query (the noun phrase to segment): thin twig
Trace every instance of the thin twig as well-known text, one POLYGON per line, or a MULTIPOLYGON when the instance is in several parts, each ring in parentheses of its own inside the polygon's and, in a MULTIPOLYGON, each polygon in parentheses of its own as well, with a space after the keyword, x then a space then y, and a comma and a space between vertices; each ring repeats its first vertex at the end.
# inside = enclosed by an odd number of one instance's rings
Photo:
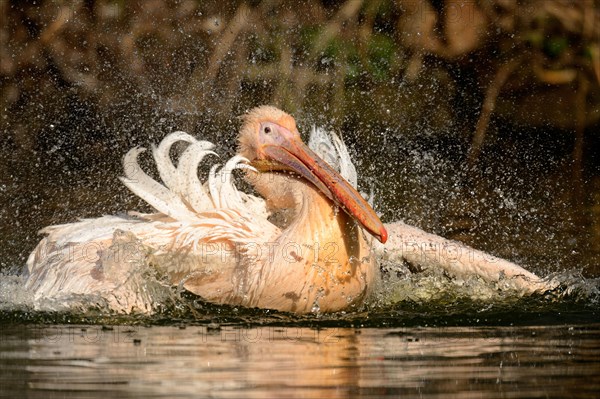
POLYGON ((580 206, 583 198, 583 152, 585 137, 585 128, 587 120, 586 101, 589 88, 589 81, 584 73, 579 72, 578 89, 575 98, 574 111, 576 124, 575 131, 575 140, 573 152, 573 167, 572 174, 574 190, 573 191, 573 199, 576 206, 580 206))
POLYGON ((482 106, 481 113, 476 128, 468 158, 470 168, 475 165, 479 157, 489 122, 492 114, 495 108, 496 102, 501 90, 508 78, 511 74, 521 62, 520 58, 513 58, 499 68, 493 80, 487 89, 485 98, 482 106))
POLYGON ((208 67, 205 75, 210 81, 214 81, 216 77, 222 62, 230 50, 240 32, 244 29, 251 17, 251 10, 246 3, 242 3, 238 8, 235 14, 224 29, 219 41, 215 47, 208 63, 208 67))

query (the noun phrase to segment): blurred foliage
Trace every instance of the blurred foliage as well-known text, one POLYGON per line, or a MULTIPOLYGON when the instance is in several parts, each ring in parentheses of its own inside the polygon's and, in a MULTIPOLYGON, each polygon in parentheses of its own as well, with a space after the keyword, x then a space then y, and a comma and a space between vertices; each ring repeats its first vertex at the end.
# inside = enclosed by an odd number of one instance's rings
MULTIPOLYGON (((454 100, 468 90, 480 102, 495 73, 510 59, 519 58, 520 62, 503 85, 495 112, 524 124, 575 129, 572 112, 573 94, 579 77, 590 82, 587 100, 586 127, 600 120, 599 11, 597 1, 533 0, 519 3, 513 0, 463 1, 392 0, 203 2, 199 1, 135 1, 91 0, 83 1, 1 1, 0 80, 3 128, 21 144, 32 145, 45 127, 47 120, 25 105, 35 98, 44 98, 45 112, 70 110, 68 99, 83 102, 102 112, 114 105, 135 103, 177 113, 206 114, 208 110, 222 120, 253 105, 267 101, 294 111, 324 108, 319 104, 332 104, 325 110, 328 118, 341 123, 359 110, 364 118, 395 124, 399 115, 409 123, 421 113, 422 105, 402 96, 403 87, 414 86, 437 98, 435 108, 453 110, 454 100), (544 101, 550 112, 538 112, 527 104, 544 101), (442 87, 424 83, 431 75, 443 77, 442 87), (372 105, 369 114, 356 98, 367 95, 372 105)), ((457 124, 450 112, 441 112, 430 124, 434 129, 457 124)), ((459 125, 458 134, 471 134, 473 125, 459 125)))

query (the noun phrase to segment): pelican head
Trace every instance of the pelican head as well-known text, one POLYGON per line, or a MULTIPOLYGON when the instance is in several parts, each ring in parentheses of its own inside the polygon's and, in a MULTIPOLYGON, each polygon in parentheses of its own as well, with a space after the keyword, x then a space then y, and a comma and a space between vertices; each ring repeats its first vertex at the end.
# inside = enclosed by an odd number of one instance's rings
MULTIPOLYGON (((263 106, 252 109, 244 117, 244 122, 240 132, 238 153, 248 159, 252 165, 261 173, 294 173, 311 183, 320 192, 336 204, 342 207, 346 213, 357 221, 367 231, 384 244, 387 239, 387 232, 383 224, 370 206, 356 190, 336 171, 303 143, 298 132, 294 118, 288 114, 272 106, 263 106)), ((258 191, 266 197, 277 197, 284 200, 287 196, 280 192, 276 196, 268 195, 279 189, 263 180, 257 179, 254 184, 258 191)))

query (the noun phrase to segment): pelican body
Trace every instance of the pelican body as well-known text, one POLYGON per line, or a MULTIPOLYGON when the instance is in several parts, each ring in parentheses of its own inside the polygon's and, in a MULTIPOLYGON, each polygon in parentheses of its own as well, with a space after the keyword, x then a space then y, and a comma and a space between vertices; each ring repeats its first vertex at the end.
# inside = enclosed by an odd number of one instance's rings
POLYGON ((180 132, 171 133, 152 151, 162 183, 151 178, 139 166, 137 158, 145 149, 135 147, 124 156, 125 177, 120 179, 135 194, 151 205, 157 211, 150 214, 132 212, 121 216, 106 216, 42 229, 46 235, 28 258, 25 287, 33 296, 34 307, 44 309, 87 307, 95 303, 121 313, 154 311, 165 287, 179 286, 213 303, 272 309, 299 313, 340 311, 361 305, 381 278, 376 258, 411 264, 423 270, 437 269, 457 278, 475 276, 502 289, 510 289, 526 295, 555 288, 556 282, 543 280, 517 265, 399 222, 383 225, 371 207, 356 190, 356 173, 345 146, 337 136, 314 128, 308 148, 301 140, 293 117, 276 108, 263 105, 250 111, 243 118, 237 154, 222 167, 214 165, 204 183, 198 178, 198 165, 208 156, 215 155, 213 144, 180 132), (231 176, 238 168, 261 197, 238 190, 231 176), (188 143, 175 166, 169 153, 176 141, 188 143), (390 230, 390 244, 383 248, 390 230))
MULTIPOLYGON (((95 297, 117 312, 149 312, 153 307, 151 296, 144 288, 144 273, 155 272, 168 284, 179 285, 209 302, 303 313, 314 311, 334 312, 360 305, 370 293, 378 278, 378 271, 372 251, 373 237, 385 243, 387 231, 371 207, 345 178, 302 142, 293 117, 276 108, 264 105, 245 114, 240 132, 238 153, 221 168, 213 167, 205 184, 199 180, 197 170, 199 163, 212 153, 213 145, 178 131, 168 136, 152 150, 163 185, 154 180, 141 170, 136 158, 144 149, 134 148, 124 158, 125 177, 121 179, 126 186, 156 209, 152 214, 133 213, 122 216, 107 216, 42 229, 47 235, 28 258, 26 288, 33 293, 36 303, 51 299, 64 302, 75 296, 95 297), (232 179, 232 172, 241 168, 248 181, 264 199, 237 190, 232 179), (175 167, 169 155, 170 147, 179 140, 189 143, 175 167)), ((328 151, 322 152, 342 165, 352 165, 341 141, 336 137, 328 138, 321 133, 328 151)))

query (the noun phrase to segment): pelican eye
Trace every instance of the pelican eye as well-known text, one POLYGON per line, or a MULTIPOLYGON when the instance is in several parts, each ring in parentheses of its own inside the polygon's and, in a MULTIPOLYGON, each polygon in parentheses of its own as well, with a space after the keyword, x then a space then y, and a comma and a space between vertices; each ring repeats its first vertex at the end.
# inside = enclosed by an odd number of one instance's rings
POLYGON ((269 126, 265 126, 267 127, 264 127, 263 132, 266 134, 270 134, 272 130, 269 126))

